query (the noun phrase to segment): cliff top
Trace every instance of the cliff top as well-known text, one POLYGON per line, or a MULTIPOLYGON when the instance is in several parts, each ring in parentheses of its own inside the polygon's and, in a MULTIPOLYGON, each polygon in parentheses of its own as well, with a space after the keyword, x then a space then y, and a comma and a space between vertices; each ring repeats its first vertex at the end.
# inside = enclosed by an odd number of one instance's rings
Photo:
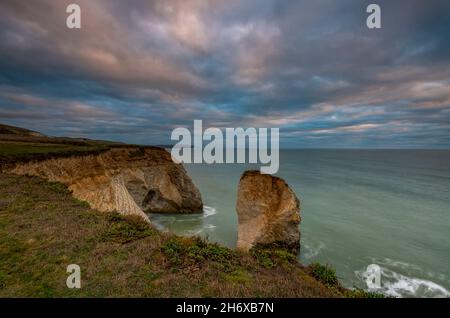
POLYGON ((8 125, 2 124, 0 124, 0 135, 14 135, 19 136, 40 137, 44 137, 44 135, 38 132, 31 130, 23 128, 8 125))
POLYGON ((47 136, 38 132, 22 128, 0 124, 0 170, 4 167, 19 162, 38 161, 56 157, 68 157, 76 155, 98 154, 113 148, 133 147, 148 148, 156 148, 151 146, 132 145, 116 142, 83 138, 55 137, 47 136))

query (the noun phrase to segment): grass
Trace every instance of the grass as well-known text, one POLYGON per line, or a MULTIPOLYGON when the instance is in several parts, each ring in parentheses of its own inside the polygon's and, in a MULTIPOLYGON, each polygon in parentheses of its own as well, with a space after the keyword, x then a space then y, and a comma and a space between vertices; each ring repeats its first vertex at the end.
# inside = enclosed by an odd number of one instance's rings
POLYGON ((374 292, 370 292, 357 288, 353 290, 348 290, 345 292, 344 293, 345 297, 352 298, 385 298, 386 296, 382 294, 374 292))
POLYGON ((92 140, 86 141, 62 138, 38 137, 27 137, 19 136, 21 140, 11 140, 0 134, 0 169, 10 167, 19 162, 37 161, 44 160, 51 158, 57 158, 68 157, 76 155, 96 155, 114 148, 122 148, 133 147, 138 148, 129 155, 132 157, 139 157, 143 155, 146 148, 156 148, 151 146, 131 145, 124 144, 105 141, 96 141, 92 140))
POLYGON ((45 154, 61 152, 74 151, 84 151, 91 150, 94 146, 84 146, 64 144, 41 143, 19 142, 2 141, 1 143, 0 154, 4 156, 26 156, 32 154, 45 154))
MULTIPOLYGON (((327 265, 314 264, 308 267, 301 266, 297 261, 296 255, 280 246, 270 247, 259 246, 246 253, 226 248, 197 237, 180 237, 159 231, 139 218, 124 217, 116 213, 101 213, 90 208, 89 203, 73 198, 66 186, 34 177, 18 176, 0 173, 0 297, 352 297, 377 298, 381 295, 357 289, 351 291, 340 286, 334 270, 327 265), (78 264, 81 268, 82 289, 69 289, 66 285, 66 269, 68 264, 78 264)), ((3 126, 5 133, 0 132, 0 168, 20 162, 84 154, 97 154, 115 147, 125 147, 130 146, 106 141, 45 137, 33 137, 21 132, 19 128, 3 126)), ((138 148, 131 156, 142 157, 144 148, 138 148)))
POLYGON ((111 226, 101 235, 101 240, 107 242, 114 242, 122 244, 128 243, 133 241, 154 235, 154 230, 148 226, 140 220, 134 217, 128 217, 126 218, 118 214, 113 214, 108 216, 112 222, 111 226))
POLYGON ((108 141, 61 137, 50 137, 42 135, 37 135, 33 132, 26 129, 0 124, 0 169, 19 162, 25 162, 33 160, 42 160, 54 157, 65 157, 82 154, 98 154, 116 147, 126 147, 131 146, 120 143, 108 141))
POLYGON ((334 286, 338 286, 339 282, 335 271, 331 266, 327 265, 323 265, 319 263, 314 263, 310 265, 312 276, 327 286, 333 287, 334 286))
POLYGON ((0 167, 18 162, 24 162, 32 160, 40 160, 47 159, 50 157, 65 157, 80 154, 97 154, 111 148, 111 146, 104 144, 84 144, 52 143, 24 142, 25 141, 12 141, 0 140, 0 167))
POLYGON ((318 263, 314 263, 308 266, 310 272, 312 276, 329 288, 341 293, 344 297, 351 298, 383 298, 386 297, 382 294, 373 292, 369 292, 359 288, 351 289, 344 289, 340 284, 334 268, 329 265, 325 265, 318 263))
POLYGON ((262 250, 256 249, 249 253, 232 250, 196 237, 180 237, 160 231, 136 218, 124 217, 114 213, 102 213, 94 210, 84 203, 74 199, 63 185, 49 182, 33 177, 0 174, 0 297, 338 297, 347 296, 344 290, 329 287, 312 276, 308 269, 297 263, 295 256, 284 250, 262 250), (66 269, 69 264, 78 264, 81 268, 82 289, 69 289, 66 285, 67 276, 66 269))
POLYGON ((203 239, 196 237, 184 238, 175 236, 161 246, 161 250, 164 254, 174 265, 187 264, 197 265, 207 261, 214 267, 221 268, 224 272, 233 270, 238 265, 236 261, 237 253, 229 249, 216 244, 209 243, 203 239))
POLYGON ((108 141, 87 140, 75 139, 60 137, 41 137, 0 135, 0 171, 4 168, 10 167, 19 162, 37 161, 44 160, 51 158, 57 158, 68 157, 76 155, 96 155, 114 148, 124 148, 133 147, 137 149, 129 155, 132 157, 139 157, 144 155, 145 149, 152 148, 158 148, 153 146, 131 145, 108 141))

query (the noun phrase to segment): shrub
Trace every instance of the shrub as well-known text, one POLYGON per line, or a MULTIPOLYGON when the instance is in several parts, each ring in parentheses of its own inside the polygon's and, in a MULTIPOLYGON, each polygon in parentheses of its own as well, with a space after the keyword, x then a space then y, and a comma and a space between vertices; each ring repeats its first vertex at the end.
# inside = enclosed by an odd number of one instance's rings
POLYGON ((43 183, 47 185, 49 189, 56 193, 62 194, 66 194, 70 193, 70 192, 67 187, 63 184, 58 182, 46 182, 48 183, 43 183))
POLYGON ((171 238, 168 242, 164 243, 161 247, 162 252, 168 257, 170 261, 176 264, 180 263, 183 248, 180 241, 175 238, 171 238))
POLYGON ((344 293, 345 297, 352 298, 384 298, 386 297, 382 294, 374 292, 369 292, 359 288, 355 288, 354 290, 348 290, 344 293))
POLYGON ((297 262, 297 256, 293 253, 288 250, 282 249, 277 249, 273 251, 273 255, 279 260, 292 263, 293 262, 297 262))
POLYGON ((259 264, 268 269, 271 268, 273 268, 275 265, 271 257, 270 250, 261 249, 257 248, 252 248, 250 252, 258 261, 259 264))
POLYGON ((125 217, 121 216, 116 213, 112 213, 108 218, 111 223, 111 225, 107 230, 102 236, 102 241, 111 241, 123 244, 131 242, 145 237, 152 236, 153 232, 152 228, 141 220, 136 218, 129 217, 125 217))
POLYGON ((74 198, 75 203, 81 207, 86 208, 90 208, 90 204, 86 201, 80 200, 81 199, 74 198))
POLYGON ((251 249, 251 253, 258 261, 263 267, 268 268, 272 268, 279 265, 286 263, 286 262, 291 263, 297 262, 297 258, 295 254, 290 251, 290 250, 282 248, 273 248, 261 247, 257 246, 251 249))
POLYGON ((338 279, 336 275, 335 269, 328 265, 323 265, 318 263, 314 263, 310 265, 310 267, 312 276, 318 280, 319 281, 328 286, 336 286, 339 284, 338 279))
POLYGON ((227 274, 223 275, 224 280, 228 282, 240 284, 246 284, 250 282, 251 282, 252 278, 250 274, 246 271, 242 269, 237 269, 227 274))
POLYGON ((173 263, 180 263, 180 261, 195 262, 212 261, 224 265, 225 268, 229 266, 233 257, 233 253, 230 249, 221 246, 217 244, 209 243, 199 237, 191 238, 180 238, 176 237, 171 239, 162 245, 162 251, 173 263))

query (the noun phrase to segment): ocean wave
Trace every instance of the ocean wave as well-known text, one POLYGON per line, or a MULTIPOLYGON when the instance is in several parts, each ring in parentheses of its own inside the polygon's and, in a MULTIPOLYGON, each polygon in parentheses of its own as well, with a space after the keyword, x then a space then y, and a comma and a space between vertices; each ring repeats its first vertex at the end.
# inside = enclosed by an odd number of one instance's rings
POLYGON ((216 227, 216 226, 209 224, 204 226, 203 226, 200 228, 199 228, 188 230, 184 233, 180 235, 191 236, 200 236, 203 234, 213 232, 216 227))
POLYGON ((397 268, 403 270, 419 272, 422 272, 422 268, 417 265, 388 258, 384 258, 382 259, 372 259, 373 263, 374 263, 387 266, 389 268, 397 268))
POLYGON ((217 210, 213 207, 208 206, 204 206, 203 211, 203 218, 207 218, 207 217, 217 214, 217 210))
POLYGON ((307 244, 302 244, 301 251, 301 257, 302 255, 304 259, 309 260, 319 255, 320 251, 325 247, 325 244, 321 242, 319 242, 318 245, 314 246, 307 244))
MULTIPOLYGON (((384 266, 380 266, 381 274, 381 288, 368 288, 370 287, 366 280, 372 275, 373 271, 369 266, 366 270, 355 271, 356 276, 366 284, 369 291, 376 292, 395 297, 416 297, 439 298, 450 298, 450 292, 444 287, 432 281, 421 278, 406 276, 384 266)), ((402 262, 388 260, 385 262, 400 268, 418 268, 417 266, 402 262)))
POLYGON ((162 231, 167 231, 167 230, 164 226, 164 225, 154 220, 152 220, 152 224, 157 230, 162 231))
POLYGON ((203 233, 203 228, 199 228, 201 229, 194 229, 187 231, 185 235, 190 236, 195 236, 199 235, 203 233))
POLYGON ((216 226, 212 224, 206 224, 203 228, 206 230, 212 230, 216 228, 216 226))

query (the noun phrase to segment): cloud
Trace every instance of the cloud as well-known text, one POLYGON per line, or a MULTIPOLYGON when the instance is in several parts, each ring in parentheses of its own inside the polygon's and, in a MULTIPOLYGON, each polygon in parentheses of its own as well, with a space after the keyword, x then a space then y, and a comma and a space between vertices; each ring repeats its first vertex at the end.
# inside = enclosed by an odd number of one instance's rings
POLYGON ((65 27, 65 8, 71 1, 25 0, 12 1, 7 0, 0 2, 0 121, 15 124, 58 135, 69 134, 142 143, 168 143, 173 127, 192 125, 193 119, 203 119, 206 125, 223 127, 280 126, 282 145, 292 147, 425 147, 450 147, 450 41, 448 36, 450 3, 443 0, 425 2, 418 0, 378 1, 382 8, 382 30, 369 30, 365 25, 367 1, 344 1, 230 0, 205 1, 199 0, 150 1, 78 0, 82 10, 82 30, 70 30, 65 27))

